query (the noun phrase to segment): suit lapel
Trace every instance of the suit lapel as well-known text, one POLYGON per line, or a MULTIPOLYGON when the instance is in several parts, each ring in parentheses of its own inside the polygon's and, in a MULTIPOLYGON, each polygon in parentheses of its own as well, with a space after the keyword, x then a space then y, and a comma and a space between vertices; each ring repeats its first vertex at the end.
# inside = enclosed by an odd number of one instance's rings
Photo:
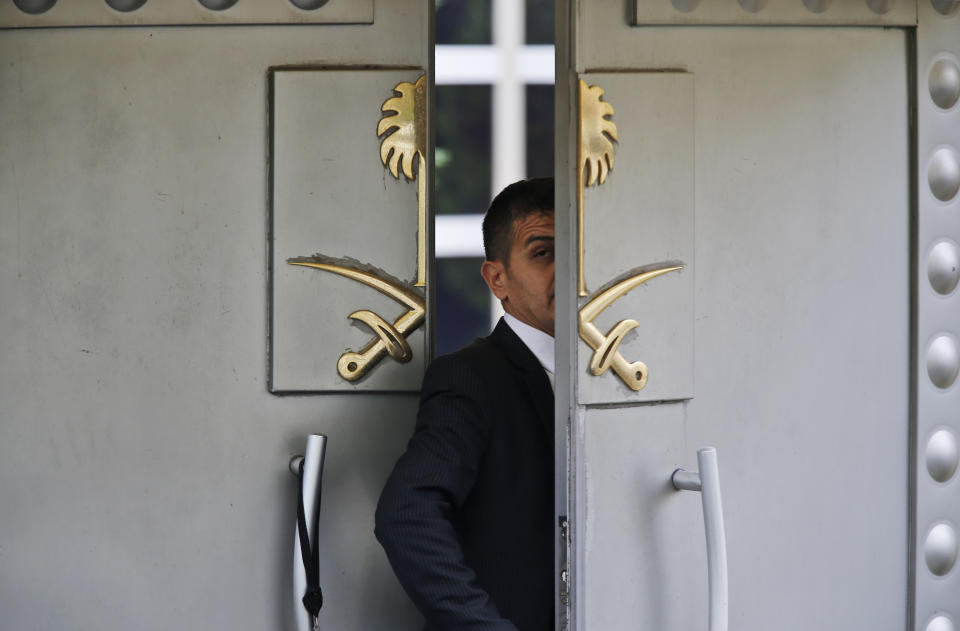
POLYGON ((539 423, 545 431, 552 445, 554 441, 554 393, 544 369, 535 356, 501 317, 490 337, 491 341, 502 350, 509 360, 518 367, 533 401, 539 423))
POLYGON ((552 444, 554 435, 554 392, 542 367, 538 365, 539 371, 525 371, 524 376, 528 389, 532 395, 539 419, 552 444))

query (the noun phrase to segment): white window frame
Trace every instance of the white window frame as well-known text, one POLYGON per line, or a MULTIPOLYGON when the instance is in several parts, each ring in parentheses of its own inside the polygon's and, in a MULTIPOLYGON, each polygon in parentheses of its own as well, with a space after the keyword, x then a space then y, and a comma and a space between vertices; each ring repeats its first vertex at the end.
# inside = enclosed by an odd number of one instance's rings
MULTIPOLYGON (((492 45, 435 45, 435 84, 440 85, 493 85, 491 178, 490 199, 507 185, 526 176, 526 145, 525 86, 529 84, 554 84, 554 45, 528 45, 524 43, 525 19, 525 3, 518 0, 492 0, 492 45)), ((435 219, 435 257, 483 257, 481 225, 483 214, 437 215, 435 219)), ((498 300, 491 300, 491 322, 495 323, 504 313, 498 300)))
MULTIPOLYGON (((493 85, 492 122, 492 141, 490 198, 507 185, 526 176, 525 86, 531 84, 554 85, 554 45, 524 45, 525 3, 517 0, 492 0, 492 45, 436 45, 435 50, 435 81, 437 85, 493 85)), ((482 214, 464 215, 437 215, 435 225, 435 256, 439 258, 483 256, 481 229, 482 214)))

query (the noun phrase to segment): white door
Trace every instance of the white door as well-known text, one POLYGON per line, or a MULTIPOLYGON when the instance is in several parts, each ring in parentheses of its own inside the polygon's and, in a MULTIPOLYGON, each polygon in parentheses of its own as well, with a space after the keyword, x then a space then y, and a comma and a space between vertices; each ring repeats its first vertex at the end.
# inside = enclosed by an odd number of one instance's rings
POLYGON ((429 351, 423 271, 428 182, 425 103, 432 76, 432 3, 419 0, 359 1, 17 0, 0 6, 0 401, 0 627, 7 629, 294 629, 292 569, 297 483, 287 465, 313 432, 328 435, 320 532, 320 581, 326 600, 319 619, 329 629, 418 629, 423 622, 401 590, 373 533, 375 503, 386 477, 412 431, 419 381, 429 351), (403 143, 413 178, 389 168, 403 143), (338 263, 339 269, 287 265, 290 261, 338 263))
POLYGON ((677 467, 697 471, 697 449, 713 445, 718 456, 725 525, 730 629, 921 629, 939 616, 956 621, 956 538, 955 433, 958 429, 956 243, 958 237, 956 65, 960 28, 953 4, 915 7, 912 3, 834 2, 638 2, 625 15, 622 2, 572 2, 561 14, 570 44, 558 49, 558 237, 567 256, 558 260, 559 361, 570 370, 558 378, 558 427, 568 438, 569 479, 561 480, 559 512, 570 519, 569 623, 578 629, 708 629, 708 577, 700 493, 674 490, 670 476, 677 467))

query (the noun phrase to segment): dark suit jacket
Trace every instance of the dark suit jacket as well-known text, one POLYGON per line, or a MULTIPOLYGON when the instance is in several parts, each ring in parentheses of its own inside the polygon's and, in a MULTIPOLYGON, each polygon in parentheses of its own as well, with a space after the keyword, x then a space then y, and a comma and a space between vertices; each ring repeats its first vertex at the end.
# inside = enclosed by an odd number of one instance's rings
POLYGON ((542 366, 502 318, 491 335, 453 354, 436 358, 424 378, 415 433, 386 483, 377 508, 376 533, 400 581, 427 620, 427 631, 551 631, 554 627, 553 392, 542 366))

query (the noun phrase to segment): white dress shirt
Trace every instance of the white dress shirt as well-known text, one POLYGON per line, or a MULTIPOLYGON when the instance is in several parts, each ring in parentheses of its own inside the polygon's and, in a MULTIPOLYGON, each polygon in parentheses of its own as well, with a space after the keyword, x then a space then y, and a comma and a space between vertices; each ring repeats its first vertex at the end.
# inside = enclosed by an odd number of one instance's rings
POLYGON ((555 362, 555 342, 554 337, 519 320, 506 312, 503 317, 506 323, 534 355, 546 372, 552 388, 555 390, 555 378, 554 374, 555 362))

